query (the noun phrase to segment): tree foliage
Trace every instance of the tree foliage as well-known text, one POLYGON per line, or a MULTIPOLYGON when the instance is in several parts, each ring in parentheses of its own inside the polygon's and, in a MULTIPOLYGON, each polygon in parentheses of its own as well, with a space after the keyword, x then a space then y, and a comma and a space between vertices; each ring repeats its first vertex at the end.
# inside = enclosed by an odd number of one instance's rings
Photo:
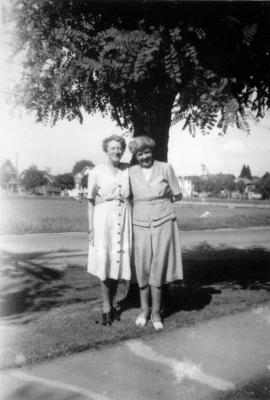
POLYGON ((245 182, 241 179, 237 180, 237 181, 235 185, 235 189, 241 194, 243 194, 245 189, 245 182))
POLYGON ((119 126, 132 130, 136 134, 148 134, 155 138, 163 152, 158 155, 161 159, 167 151, 168 131, 171 124, 183 119, 192 135, 198 127, 206 134, 216 125, 224 134, 230 124, 248 131, 247 113, 251 111, 256 118, 263 117, 270 104, 269 88, 270 82, 270 39, 269 35, 270 15, 270 5, 265 2, 235 3, 158 1, 110 2, 82 0, 13 0, 17 27, 18 48, 26 50, 24 68, 25 72, 21 92, 21 100, 28 110, 35 111, 37 120, 54 123, 62 118, 83 120, 83 110, 89 113, 100 111, 111 116, 119 126))
POLYGON ((270 199, 270 173, 268 172, 267 171, 259 181, 258 186, 258 191, 262 194, 262 198, 265 199, 270 199))
POLYGON ((246 165, 244 164, 241 170, 240 175, 239 177, 242 178, 246 178, 251 180, 252 178, 251 170, 250 169, 249 165, 246 165))
POLYGON ((235 176, 231 174, 224 174, 220 173, 218 174, 210 174, 206 177, 198 176, 194 176, 190 177, 194 186, 194 190, 199 193, 205 192, 210 193, 214 196, 219 196, 222 191, 229 193, 235 189, 235 176))
POLYGON ((84 159, 75 163, 72 170, 72 175, 75 176, 77 172, 78 173, 82 173, 80 172, 86 167, 88 167, 93 168, 94 166, 93 162, 89 160, 84 159))
POLYGON ((72 189, 74 186, 74 178, 72 174, 68 173, 63 173, 65 174, 60 174, 56 176, 55 183, 57 186, 61 187, 62 191, 64 189, 72 189))
POLYGON ((39 171, 35 166, 31 166, 30 168, 26 170, 24 176, 22 180, 22 184, 26 187, 27 190, 32 189, 32 190, 39 186, 41 186, 46 183, 46 178, 45 180, 43 172, 39 171))

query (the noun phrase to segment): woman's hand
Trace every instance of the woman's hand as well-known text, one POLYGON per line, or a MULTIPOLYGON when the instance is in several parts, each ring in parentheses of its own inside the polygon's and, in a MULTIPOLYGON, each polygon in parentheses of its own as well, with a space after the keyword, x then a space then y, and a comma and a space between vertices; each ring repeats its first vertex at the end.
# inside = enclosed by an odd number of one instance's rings
POLYGON ((172 202, 181 201, 183 197, 182 193, 181 193, 177 195, 172 197, 172 202))
POLYGON ((89 245, 90 243, 93 247, 94 245, 94 231, 93 229, 89 229, 88 233, 88 237, 89 245))

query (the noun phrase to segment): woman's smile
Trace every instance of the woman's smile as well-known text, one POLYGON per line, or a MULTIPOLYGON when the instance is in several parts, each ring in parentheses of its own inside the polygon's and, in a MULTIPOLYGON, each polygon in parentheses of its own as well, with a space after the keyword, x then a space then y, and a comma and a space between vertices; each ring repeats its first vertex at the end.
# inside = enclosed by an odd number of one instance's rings
POLYGON ((154 159, 153 158, 153 154, 151 150, 152 149, 146 148, 142 150, 137 152, 136 157, 138 162, 141 167, 146 168, 150 168, 153 164, 154 159))
POLYGON ((107 153, 106 151, 109 160, 113 163, 119 163, 120 160, 123 154, 123 150, 121 144, 115 141, 111 141, 110 143, 109 141, 107 148, 107 153))

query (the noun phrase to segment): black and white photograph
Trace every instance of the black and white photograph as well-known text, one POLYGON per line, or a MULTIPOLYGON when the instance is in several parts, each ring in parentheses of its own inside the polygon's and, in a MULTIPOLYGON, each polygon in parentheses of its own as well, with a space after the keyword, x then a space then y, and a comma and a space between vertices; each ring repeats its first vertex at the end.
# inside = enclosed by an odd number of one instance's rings
POLYGON ((0 0, 0 308, 0 400, 270 400, 270 0, 0 0))

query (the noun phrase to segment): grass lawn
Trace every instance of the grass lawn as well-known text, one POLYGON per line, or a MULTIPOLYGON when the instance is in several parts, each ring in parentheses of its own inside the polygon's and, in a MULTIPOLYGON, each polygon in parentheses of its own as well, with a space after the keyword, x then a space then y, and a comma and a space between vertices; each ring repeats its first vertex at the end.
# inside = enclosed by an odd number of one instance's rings
MULTIPOLYGON (((48 198, 38 197, 36 198, 7 198, 1 199, 0 230, 0 234, 46 233, 61 232, 86 232, 88 229, 87 212, 87 199, 81 203, 69 198, 48 198)), ((270 226, 270 208, 258 208, 255 204, 244 202, 241 208, 241 203, 237 203, 237 208, 229 201, 226 206, 218 205, 218 202, 210 205, 198 201, 194 203, 179 203, 175 207, 178 223, 181 230, 195 230, 225 228, 240 228, 258 226, 270 226), (201 217, 207 212, 209 213, 207 218, 201 217)), ((269 202, 262 201, 257 204, 261 206, 265 204, 269 206, 269 202)), ((212 202, 213 198, 208 200, 212 202)))
MULTIPOLYGON (((15 367, 61 356, 91 348, 114 343, 131 338, 161 334, 154 331, 149 323, 145 329, 136 328, 134 321, 139 311, 138 292, 134 289, 128 299, 122 301, 123 311, 121 321, 114 323, 112 327, 103 327, 100 323, 101 306, 99 284, 97 280, 75 265, 61 272, 35 264, 35 255, 28 254, 4 259, 1 271, 2 296, 1 307, 2 318, 0 326, 1 330, 0 355, 1 368, 15 367)), ((164 307, 165 325, 164 332, 191 325, 213 318, 234 313, 261 305, 270 299, 270 252, 262 248, 254 248, 243 250, 232 248, 212 248, 208 246, 201 246, 183 253, 185 286, 171 286, 166 290, 164 307)), ((122 284, 119 288, 119 296, 123 296, 126 287, 122 284)))

